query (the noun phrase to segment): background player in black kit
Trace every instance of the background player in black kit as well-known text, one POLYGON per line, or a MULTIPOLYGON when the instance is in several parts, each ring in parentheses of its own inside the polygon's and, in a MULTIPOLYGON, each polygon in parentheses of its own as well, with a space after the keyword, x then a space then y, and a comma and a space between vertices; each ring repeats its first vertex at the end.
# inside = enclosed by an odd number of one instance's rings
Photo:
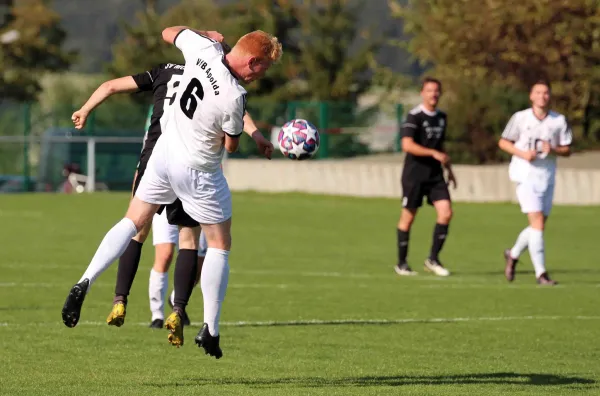
POLYGON ((440 262, 439 255, 448 234, 448 226, 452 216, 451 202, 447 184, 452 182, 456 189, 456 180, 450 165, 450 158, 444 151, 443 146, 447 122, 445 113, 439 111, 437 107, 442 90, 441 82, 433 78, 427 77, 423 82, 421 93, 422 103, 409 112, 405 121, 402 126, 402 148, 406 155, 402 176, 403 199, 402 204, 403 208, 398 225, 397 235, 398 251, 398 264, 394 267, 398 275, 416 275, 417 273, 410 268, 407 262, 408 247, 410 230, 418 209, 422 204, 425 196, 428 202, 435 207, 437 214, 437 221, 434 229, 432 246, 429 256, 425 261, 425 270, 440 276, 449 276, 449 272, 440 262), (448 171, 448 182, 444 178, 443 167, 448 171))

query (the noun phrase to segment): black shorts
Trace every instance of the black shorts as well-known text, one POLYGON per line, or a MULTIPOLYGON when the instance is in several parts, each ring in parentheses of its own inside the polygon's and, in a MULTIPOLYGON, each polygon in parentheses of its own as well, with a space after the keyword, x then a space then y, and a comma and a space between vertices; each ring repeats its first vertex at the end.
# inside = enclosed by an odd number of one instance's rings
POLYGON ((442 178, 436 178, 431 180, 425 180, 421 181, 417 180, 402 180, 402 186, 403 194, 402 207, 409 209, 416 209, 422 206, 423 198, 427 196, 427 202, 431 206, 434 202, 444 200, 451 200, 446 181, 442 178))
POLYGON ((198 227, 200 224, 186 213, 182 205, 182 203, 178 198, 174 203, 164 206, 160 208, 158 213, 161 213, 165 206, 167 213, 167 219, 170 225, 174 225, 188 227, 198 227))

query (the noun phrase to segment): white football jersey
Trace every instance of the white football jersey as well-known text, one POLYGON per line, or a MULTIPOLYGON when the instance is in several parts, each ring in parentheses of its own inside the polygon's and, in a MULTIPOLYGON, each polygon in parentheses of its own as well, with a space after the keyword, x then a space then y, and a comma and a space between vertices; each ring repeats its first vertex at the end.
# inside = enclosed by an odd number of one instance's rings
POLYGON ((556 156, 542 153, 542 142, 549 142, 552 148, 571 145, 572 141, 572 133, 565 116, 551 110, 546 117, 541 120, 536 117, 532 108, 516 112, 511 118, 502 134, 502 138, 512 141, 518 149, 524 151, 535 150, 539 153, 532 163, 513 155, 509 168, 509 175, 511 180, 520 183, 530 180, 543 183, 547 185, 554 183, 556 167, 556 156))
POLYGON ((176 99, 166 124, 166 137, 170 151, 182 162, 191 168, 205 172, 214 172, 219 170, 224 150, 224 134, 239 136, 242 132, 246 101, 246 93, 224 62, 224 53, 221 44, 186 28, 176 36, 174 43, 183 53, 185 60, 185 69, 176 93, 176 99))

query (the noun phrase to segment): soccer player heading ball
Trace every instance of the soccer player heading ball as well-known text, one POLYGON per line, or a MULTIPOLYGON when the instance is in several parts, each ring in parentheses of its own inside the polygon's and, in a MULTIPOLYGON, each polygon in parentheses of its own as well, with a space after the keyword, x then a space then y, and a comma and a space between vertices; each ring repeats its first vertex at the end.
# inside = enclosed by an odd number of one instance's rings
POLYGON ((433 235, 433 240, 429 256, 425 261, 425 270, 440 276, 449 276, 449 271, 440 263, 439 254, 447 237, 449 224, 452 216, 451 200, 443 170, 445 168, 448 173, 448 183, 453 183, 456 189, 456 179, 451 168, 449 156, 445 153, 444 148, 445 133, 447 122, 446 114, 437 109, 442 90, 441 82, 433 78, 425 78, 421 90, 422 103, 410 111, 402 127, 402 148, 406 155, 402 176, 403 207, 397 230, 398 260, 395 270, 398 275, 417 275, 407 264, 409 233, 418 209, 422 204, 425 196, 428 202, 435 207, 437 214, 437 219, 433 235))
MULTIPOLYGON (((186 63, 178 92, 178 98, 161 136, 158 140, 125 217, 106 234, 89 266, 94 273, 106 268, 125 251, 131 238, 147 223, 162 205, 170 204, 179 198, 186 214, 199 223, 206 236, 208 247, 202 270, 201 281, 204 303, 204 324, 196 338, 196 343, 210 355, 220 359, 222 353, 219 344, 219 319, 228 281, 229 270, 228 259, 231 243, 231 226, 232 208, 231 195, 221 168, 223 149, 233 153, 238 148, 246 105, 246 92, 239 83, 249 83, 262 77, 272 64, 280 58, 282 51, 281 45, 276 38, 262 31, 254 31, 242 37, 226 56, 222 46, 223 36, 217 32, 202 32, 183 27, 172 27, 163 30, 163 39, 177 46, 183 53, 186 63)), ((183 317, 195 280, 196 263, 194 259, 185 265, 178 261, 175 270, 175 304, 173 313, 166 320, 170 344, 178 346, 183 344, 183 317)), ((71 318, 74 326, 79 318, 82 302, 93 279, 86 278, 86 274, 72 289, 65 304, 63 319, 71 318)), ((199 228, 182 227, 180 234, 180 248, 197 250, 199 228)), ((263 155, 270 158, 274 146, 256 130, 251 135, 263 155)))
POLYGON ((549 109, 551 92, 550 84, 546 81, 538 81, 531 87, 530 96, 532 107, 515 113, 508 123, 499 142, 499 147, 513 156, 508 170, 510 179, 517 184, 516 191, 522 212, 527 215, 529 224, 519 235, 513 248, 505 250, 505 275, 508 281, 514 281, 516 263, 521 253, 528 247, 535 271, 537 282, 543 285, 553 285, 557 283, 550 279, 546 270, 543 233, 552 205, 554 191, 556 168, 556 156, 570 156, 572 140, 572 132, 564 116, 549 109))

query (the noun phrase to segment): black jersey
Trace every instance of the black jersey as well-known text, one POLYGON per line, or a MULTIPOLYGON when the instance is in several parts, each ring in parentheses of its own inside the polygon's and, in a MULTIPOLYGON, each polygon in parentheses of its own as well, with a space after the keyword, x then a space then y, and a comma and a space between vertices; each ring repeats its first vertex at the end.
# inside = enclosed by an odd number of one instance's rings
MULTIPOLYGON (((438 110, 432 112, 425 110, 422 106, 418 106, 409 112, 405 121, 403 124, 401 133, 402 137, 409 137, 413 138, 414 142, 424 147, 440 151, 443 151, 443 145, 445 137, 446 125, 446 114, 438 110)), ((412 179, 421 180, 425 180, 443 177, 443 170, 440 162, 431 157, 423 157, 417 156, 407 153, 405 159, 403 171, 403 178, 407 177, 412 179)))
POLYGON ((150 123, 145 136, 143 150, 146 151, 151 151, 162 132, 162 127, 165 121, 163 116, 166 109, 174 103, 175 99, 175 94, 184 70, 184 65, 166 63, 168 64, 162 64, 148 71, 132 76, 141 91, 153 91, 153 111, 150 119, 150 123))

